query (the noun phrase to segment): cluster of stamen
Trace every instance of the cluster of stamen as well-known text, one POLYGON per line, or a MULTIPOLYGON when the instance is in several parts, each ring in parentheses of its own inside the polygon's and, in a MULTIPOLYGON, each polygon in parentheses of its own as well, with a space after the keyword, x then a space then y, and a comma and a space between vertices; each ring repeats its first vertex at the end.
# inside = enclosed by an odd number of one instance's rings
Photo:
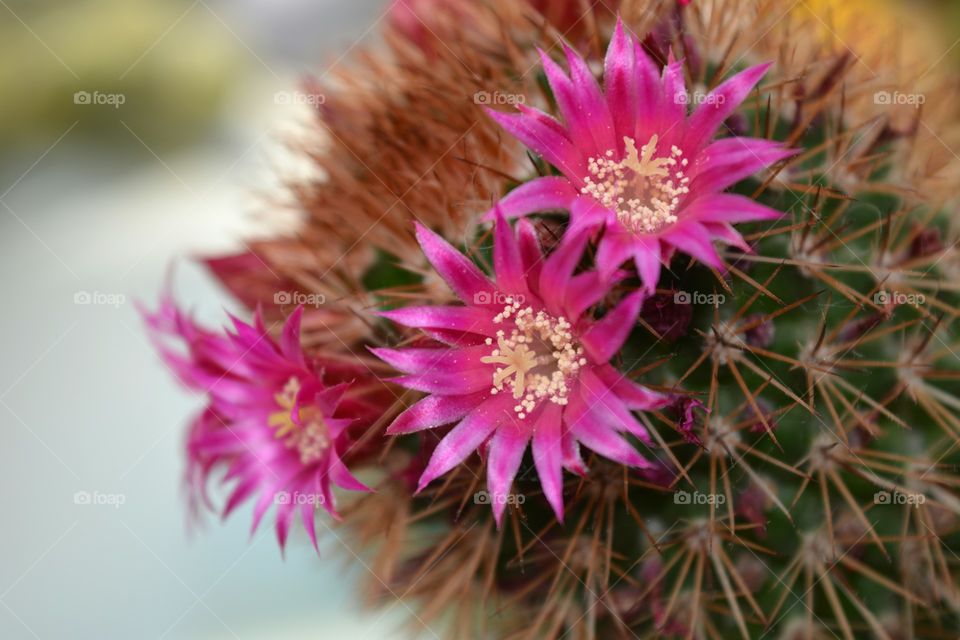
MULTIPOLYGON (((491 393, 496 394, 509 387, 517 403, 514 408, 517 417, 523 419, 545 398, 558 405, 567 405, 569 390, 568 381, 587 363, 583 350, 573 336, 571 325, 563 316, 556 318, 542 311, 537 311, 508 296, 504 309, 494 319, 495 324, 510 324, 510 328, 496 331, 497 343, 490 355, 480 359, 482 363, 499 365, 493 373, 491 393)), ((493 338, 487 338, 486 344, 493 346, 493 338)))
POLYGON ((581 193, 595 198, 604 206, 616 212, 619 222, 634 233, 654 233, 678 220, 676 213, 681 198, 689 192, 690 178, 683 173, 688 161, 679 147, 673 145, 669 156, 656 157, 658 136, 654 134, 649 141, 638 150, 632 138, 624 137, 625 155, 621 160, 614 160, 614 150, 608 150, 603 157, 589 159, 588 166, 591 176, 586 177, 581 193))
POLYGON ((296 422, 292 414, 301 387, 298 379, 293 375, 287 382, 280 393, 275 394, 274 398, 280 410, 271 413, 268 419, 268 425, 276 430, 275 437, 284 441, 285 446, 298 451, 302 465, 307 465, 318 461, 323 457, 330 445, 329 433, 321 412, 316 406, 299 407, 296 422))

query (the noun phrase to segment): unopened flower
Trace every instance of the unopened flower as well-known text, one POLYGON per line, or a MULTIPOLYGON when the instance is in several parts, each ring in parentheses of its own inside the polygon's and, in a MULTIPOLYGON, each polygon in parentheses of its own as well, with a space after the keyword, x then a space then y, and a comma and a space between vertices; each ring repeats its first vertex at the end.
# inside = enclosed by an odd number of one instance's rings
POLYGON ((681 62, 670 61, 662 71, 619 22, 606 54, 603 90, 584 59, 570 48, 565 48, 569 74, 541 51, 543 66, 563 121, 522 104, 517 115, 488 110, 491 116, 503 127, 554 166, 562 175, 541 177, 521 185, 500 201, 499 206, 507 217, 522 216, 541 210, 570 209, 571 231, 605 228, 597 253, 597 267, 602 277, 609 277, 627 260, 634 262, 645 289, 654 290, 662 267, 677 250, 719 270, 724 266, 713 244, 715 240, 747 251, 751 250, 732 223, 774 219, 783 215, 747 197, 723 192, 726 188, 794 154, 776 141, 736 136, 714 139, 726 119, 737 109, 770 65, 756 65, 730 78, 707 95, 688 117, 688 96, 681 62))
POLYGON ((532 446, 533 458, 544 493, 559 519, 563 517, 562 468, 583 474, 586 470, 579 453, 580 443, 610 460, 642 469, 652 465, 621 436, 626 432, 650 444, 650 434, 630 411, 659 408, 669 403, 669 398, 635 383, 609 364, 634 326, 644 293, 635 291, 597 321, 585 313, 607 294, 596 271, 573 274, 586 244, 586 235, 569 236, 545 259, 531 224, 522 220, 516 232, 499 216, 494 231, 494 282, 487 278, 473 263, 436 234, 418 225, 417 237, 429 261, 465 305, 409 307, 382 314, 400 324, 421 329, 444 345, 436 348, 374 349, 375 354, 405 374, 394 382, 430 394, 403 412, 389 428, 388 434, 404 434, 456 423, 455 427, 438 444, 419 482, 419 490, 460 463, 489 440, 487 467, 488 485, 496 518, 501 521, 506 499, 528 444, 532 446))

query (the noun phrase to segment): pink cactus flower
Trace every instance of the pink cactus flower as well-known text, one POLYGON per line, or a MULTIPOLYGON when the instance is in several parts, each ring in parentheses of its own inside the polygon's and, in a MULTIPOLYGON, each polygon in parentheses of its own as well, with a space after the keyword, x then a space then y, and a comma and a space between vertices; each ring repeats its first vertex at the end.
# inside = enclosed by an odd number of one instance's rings
POLYGON ((654 291, 662 268, 678 250, 709 266, 722 270, 723 264, 713 244, 717 241, 750 251, 733 223, 775 219, 783 214, 743 196, 723 192, 728 187, 796 153, 775 141, 735 136, 715 139, 717 132, 763 76, 770 64, 757 65, 735 75, 704 97, 688 117, 687 106, 692 101, 685 88, 682 63, 671 60, 662 71, 619 21, 605 57, 603 90, 582 56, 565 46, 569 75, 542 51, 542 64, 563 121, 530 107, 518 104, 518 115, 487 110, 500 125, 555 167, 562 175, 541 177, 519 186, 498 203, 507 218, 548 210, 569 209, 571 231, 604 229, 598 249, 597 266, 602 277, 609 278, 627 259, 633 262, 647 292, 654 291))
POLYGON ((597 321, 587 312, 608 293, 595 270, 574 274, 587 242, 586 234, 567 237, 548 257, 544 257, 531 223, 521 220, 516 232, 499 216, 494 231, 494 282, 489 279, 471 261, 430 230, 418 225, 416 235, 430 263, 465 305, 409 307, 382 313, 396 323, 421 329, 439 343, 435 348, 373 349, 373 353, 405 374, 395 379, 397 384, 429 394, 398 416, 388 430, 389 434, 403 434, 455 424, 439 443, 419 481, 418 491, 455 467, 486 442, 488 487, 496 519, 500 524, 507 497, 529 443, 544 495, 560 520, 563 516, 562 468, 581 474, 586 471, 578 450, 581 444, 609 459, 644 470, 652 466, 622 435, 629 434, 650 445, 649 433, 631 411, 661 408, 672 400, 632 381, 609 363, 632 331, 644 294, 634 291, 597 321))
POLYGON ((298 511, 312 544, 317 548, 314 515, 318 505, 337 518, 332 485, 354 491, 369 491, 347 468, 342 460, 355 442, 354 437, 380 415, 374 404, 364 400, 362 388, 369 383, 355 366, 307 357, 299 342, 301 311, 300 307, 285 321, 279 341, 269 334, 258 311, 252 325, 233 318, 233 330, 215 334, 198 326, 166 297, 157 312, 143 314, 163 360, 188 388, 207 394, 209 405, 192 426, 187 440, 187 480, 193 506, 213 506, 205 491, 214 470, 222 468, 232 489, 223 509, 223 518, 248 499, 255 499, 253 531, 271 506, 276 506, 275 529, 282 550, 298 511))

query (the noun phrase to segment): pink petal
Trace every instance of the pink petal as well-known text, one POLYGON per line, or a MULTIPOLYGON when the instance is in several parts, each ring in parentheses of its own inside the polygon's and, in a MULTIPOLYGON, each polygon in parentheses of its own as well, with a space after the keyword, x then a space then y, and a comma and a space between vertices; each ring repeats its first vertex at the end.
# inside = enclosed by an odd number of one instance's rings
POLYGON ((623 263, 634 255, 634 240, 637 236, 628 232, 619 231, 615 228, 608 228, 597 249, 596 260, 597 271, 602 279, 609 281, 623 263))
POLYGON ((647 130, 656 127, 655 121, 660 111, 662 92, 659 69, 655 62, 650 58, 639 42, 634 41, 635 76, 637 89, 636 114, 637 128, 631 137, 635 138, 638 142, 644 142, 651 137, 647 130), (640 127, 646 127, 641 132, 640 127))
MULTIPOLYGON (((525 216, 530 213, 563 209, 568 209, 572 200, 577 196, 577 192, 568 179, 558 176, 547 176, 536 178, 517 187, 511 191, 498 202, 498 207, 506 218, 525 216)), ((485 215, 484 220, 494 220, 496 211, 492 210, 485 215)))
POLYGON ((694 221, 682 221, 669 229, 661 239, 709 266, 722 271, 723 264, 712 243, 712 239, 706 229, 700 224, 694 221))
POLYGON ((389 381, 407 388, 429 393, 433 393, 445 395, 460 395, 476 392, 492 386, 492 373, 494 369, 492 365, 481 365, 480 367, 473 369, 444 372, 432 371, 389 378, 389 381))
POLYGON ((484 366, 479 359, 489 354, 491 348, 484 345, 457 349, 431 348, 414 348, 397 350, 384 348, 369 348, 372 353, 395 368, 405 373, 422 373, 426 372, 449 373, 455 373, 459 370, 479 368, 484 366))
POLYGON ((651 466, 650 462, 644 458, 626 441, 614 431, 588 419, 582 419, 571 425, 571 431, 582 444, 599 454, 611 460, 630 466, 644 468, 651 466))
POLYGON ((562 412, 560 406, 551 402, 546 402, 535 423, 532 446, 534 462, 545 497, 553 509, 559 521, 563 522, 564 514, 562 468, 563 448, 561 435, 562 423, 561 418, 562 412))
POLYGON ((646 445, 652 445, 652 440, 645 426, 633 416, 616 395, 614 391, 603 382, 589 368, 582 371, 580 377, 581 395, 586 403, 599 413, 604 414, 604 422, 613 426, 618 430, 625 430, 640 438, 646 445))
POLYGON ((604 87, 607 104, 612 116, 616 132, 617 154, 623 153, 623 137, 633 137, 635 130, 636 76, 634 72, 635 61, 632 39, 625 34, 622 21, 618 18, 614 34, 607 49, 604 65, 604 87))
POLYGON ((453 396, 430 395, 422 399, 401 413, 386 430, 387 435, 397 435, 411 433, 455 422, 459 420, 481 404, 490 395, 486 390, 472 394, 453 396))
POLYGON ((651 390, 635 382, 610 365, 599 367, 591 367, 592 371, 600 378, 607 387, 612 389, 627 408, 634 410, 649 410, 661 408, 667 406, 672 401, 669 397, 651 390))
POLYGON ((613 309, 606 314, 600 321, 596 323, 582 336, 581 341, 587 352, 596 363, 607 363, 617 351, 621 348, 635 325, 644 297, 643 291, 635 291, 626 297, 613 309))
POLYGON ((616 219, 613 214, 592 197, 580 196, 573 201, 570 208, 570 223, 565 233, 568 235, 577 234, 595 229, 610 219, 616 219))
POLYGON ((493 255, 496 283, 500 290, 510 293, 524 294, 528 292, 526 275, 517 240, 513 230, 500 211, 496 208, 496 220, 494 228, 494 251, 493 255))
POLYGON ((655 237, 643 236, 637 236, 633 244, 634 254, 634 261, 644 289, 649 296, 654 293, 660 277, 662 258, 662 252, 659 240, 655 237))
POLYGON ((300 327, 303 310, 303 306, 299 305, 287 319, 284 325, 281 336, 281 349, 283 354, 286 359, 300 366, 305 366, 304 358, 302 348, 300 342, 300 327))
POLYGON ((721 125, 739 106, 773 63, 765 63, 747 69, 735 75, 714 89, 693 114, 690 119, 684 147, 691 153, 695 153, 714 136, 721 125))
POLYGON ((719 222, 734 223, 777 219, 783 217, 784 213, 765 206, 746 196, 724 193, 701 196, 695 201, 685 206, 682 215, 685 220, 694 220, 702 222, 719 222))
POLYGON ((488 109, 488 114, 504 129, 569 177, 577 178, 583 174, 585 169, 584 161, 579 151, 567 137, 559 133, 552 127, 544 123, 542 119, 550 117, 532 109, 526 109, 520 114, 507 114, 488 109), (536 116, 530 114, 536 112, 536 116))
POLYGON ((753 249, 731 225, 726 223, 703 223, 707 230, 714 238, 718 239, 728 245, 734 246, 745 253, 752 253, 753 249))
POLYGON ((473 307, 445 306, 421 306, 419 307, 408 307, 382 312, 378 314, 402 325, 413 328, 433 328, 454 331, 475 333, 487 336, 494 336, 498 327, 492 321, 492 317, 489 310, 473 307))
POLYGON ((529 221, 524 219, 518 223, 518 240, 521 254, 528 283, 538 282, 543 257, 542 252, 535 228, 529 221))
POLYGON ((753 138, 729 137, 714 142, 704 149, 691 178, 691 193, 709 193, 721 191, 784 159, 796 154, 798 150, 786 149, 778 142, 753 138))
POLYGON ((501 423, 508 420, 514 420, 512 409, 515 402, 510 394, 503 393, 492 396, 468 415, 440 441, 433 453, 427 467, 419 479, 417 492, 422 491, 430 482, 449 471, 462 462, 471 453, 476 450, 497 427, 501 423))
POLYGON ((502 523, 502 518, 508 495, 524 454, 530 435, 529 431, 522 425, 513 421, 508 421, 497 430, 491 441, 487 466, 487 474, 488 488, 491 495, 494 514, 498 528, 502 523))
POLYGON ((421 247, 430 263, 459 298, 465 302, 471 303, 477 294, 490 293, 493 287, 490 281, 470 260, 437 234, 416 222, 416 234, 421 247))
POLYGON ((540 274, 539 283, 539 293, 552 314, 560 316, 563 312, 563 295, 574 270, 582 257, 588 234, 583 233, 572 235, 568 231, 564 236, 560 244, 546 260, 540 274))
POLYGON ((570 76, 578 96, 579 107, 585 118, 599 155, 604 152, 616 148, 613 123, 606 101, 599 85, 593 73, 583 58, 575 51, 564 43, 563 47, 570 72, 570 76))

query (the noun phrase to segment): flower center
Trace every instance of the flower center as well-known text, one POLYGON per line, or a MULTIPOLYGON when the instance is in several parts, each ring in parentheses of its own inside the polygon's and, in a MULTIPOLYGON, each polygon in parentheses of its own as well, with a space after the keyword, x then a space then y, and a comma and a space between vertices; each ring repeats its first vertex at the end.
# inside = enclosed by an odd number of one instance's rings
MULTIPOLYGON (((517 403, 513 409, 522 420, 545 398, 559 405, 567 405, 569 390, 567 382, 587 362, 583 355, 583 348, 574 338, 571 325, 563 316, 556 318, 542 311, 537 311, 508 297, 503 311, 493 319, 496 324, 512 323, 512 328, 497 330, 497 345, 488 356, 481 358, 482 363, 499 365, 493 373, 491 393, 495 394, 509 387, 517 403)), ((488 337, 485 344, 492 345, 494 340, 488 337)))
POLYGON ((633 233, 654 233, 678 220, 676 213, 681 197, 689 192, 689 178, 685 176, 683 168, 689 165, 680 148, 673 145, 669 156, 656 157, 658 136, 654 134, 639 151, 633 138, 624 137, 626 153, 620 161, 614 160, 614 150, 608 150, 603 158, 589 158, 588 166, 591 176, 586 177, 581 193, 593 197, 606 207, 616 212, 618 220, 633 233))
POLYGON ((298 379, 293 375, 287 382, 280 393, 274 395, 279 410, 270 414, 268 418, 268 426, 276 429, 275 438, 284 440, 286 448, 297 449, 302 464, 306 465, 318 461, 323 457, 330 445, 329 433, 322 414, 316 406, 301 407, 297 413, 296 420, 291 416, 301 387, 298 379))

